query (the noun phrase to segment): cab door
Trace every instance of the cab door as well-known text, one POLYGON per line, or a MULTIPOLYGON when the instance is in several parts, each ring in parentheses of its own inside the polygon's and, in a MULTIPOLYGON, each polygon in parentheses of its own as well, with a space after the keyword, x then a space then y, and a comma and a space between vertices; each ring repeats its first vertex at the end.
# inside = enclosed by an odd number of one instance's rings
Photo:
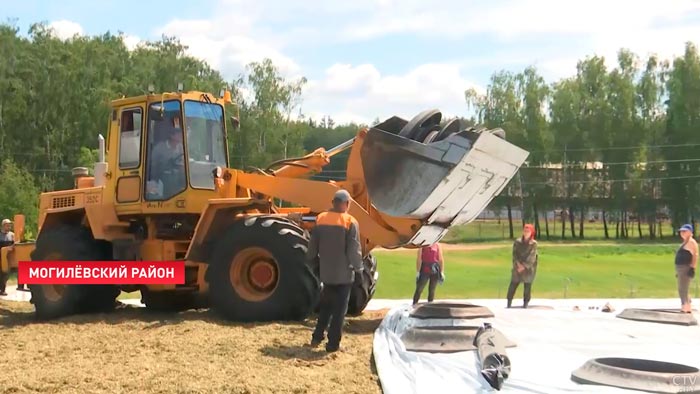
POLYGON ((131 106, 125 106, 119 110, 119 119, 118 156, 116 172, 115 204, 118 215, 141 213, 143 165, 143 141, 145 122, 145 106, 136 104, 131 106))

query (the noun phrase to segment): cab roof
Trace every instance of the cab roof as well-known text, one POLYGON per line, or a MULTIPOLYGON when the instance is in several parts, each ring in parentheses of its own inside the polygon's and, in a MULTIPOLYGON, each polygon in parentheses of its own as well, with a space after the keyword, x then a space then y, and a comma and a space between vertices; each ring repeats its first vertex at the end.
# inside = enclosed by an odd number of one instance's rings
POLYGON ((215 96, 211 93, 200 91, 190 91, 186 92, 168 92, 128 97, 124 97, 117 99, 111 101, 111 107, 120 107, 122 106, 145 102, 154 102, 164 100, 170 100, 175 99, 182 100, 187 99, 196 100, 200 100, 203 95, 206 95, 212 103, 224 105, 224 100, 215 96))

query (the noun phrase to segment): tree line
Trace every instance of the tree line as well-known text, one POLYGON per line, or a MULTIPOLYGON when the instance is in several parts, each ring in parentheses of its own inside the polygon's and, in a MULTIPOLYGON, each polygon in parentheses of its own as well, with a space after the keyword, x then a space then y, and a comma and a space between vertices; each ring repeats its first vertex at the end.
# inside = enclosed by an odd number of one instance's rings
MULTIPOLYGON (((661 236, 659 223, 667 209, 674 225, 696 219, 700 155, 693 152, 700 146, 700 135, 696 131, 700 118, 700 59, 696 47, 688 42, 684 55, 667 62, 652 55, 643 59, 625 49, 619 52, 616 66, 609 69, 601 56, 588 57, 578 63, 575 75, 550 84, 531 66, 518 73, 500 70, 492 75, 485 95, 469 89, 465 94, 465 111, 472 108, 474 116, 462 119, 466 125, 478 124, 505 129, 509 140, 531 152, 527 163, 490 208, 495 209, 522 209, 525 220, 532 220, 545 236, 584 237, 584 216, 593 210, 602 210, 606 237, 627 238, 635 234, 653 238, 661 236), (550 228, 546 212, 563 212, 569 220, 559 229, 550 228)), ((29 227, 36 226, 38 193, 72 186, 70 169, 77 166, 91 167, 96 157, 97 135, 106 133, 109 101, 119 97, 146 94, 150 86, 156 91, 174 91, 180 81, 187 90, 202 90, 216 94, 223 88, 231 89, 238 106, 227 108, 228 114, 239 114, 241 128, 229 133, 230 166, 243 169, 263 166, 281 158, 299 156, 318 147, 330 148, 352 137, 362 124, 336 124, 329 117, 318 121, 306 118, 300 109, 306 79, 286 80, 269 59, 250 64, 240 76, 229 81, 205 62, 187 55, 187 47, 171 36, 143 43, 133 50, 126 47, 122 34, 107 33, 95 36, 76 36, 66 40, 58 39, 44 22, 32 25, 24 36, 13 23, 0 24, 0 214, 7 218, 20 211, 26 214, 29 227)), ((343 178, 345 163, 341 154, 317 178, 321 179, 343 178)))
POLYGON ((519 73, 501 71, 493 74, 485 95, 469 90, 465 95, 468 104, 475 109, 478 122, 490 127, 501 127, 506 130, 509 140, 531 152, 527 163, 493 206, 511 211, 513 205, 522 209, 524 220, 534 221, 539 232, 548 238, 555 233, 542 213, 555 211, 569 218, 561 221, 561 237, 583 238, 587 212, 600 212, 605 238, 656 238, 664 236, 660 223, 669 220, 674 227, 697 220, 700 171, 700 61, 695 44, 687 43, 683 55, 671 60, 663 60, 654 55, 643 58, 625 49, 618 51, 615 67, 606 67, 606 59, 600 56, 590 56, 578 62, 575 75, 549 85, 532 66, 519 73))
MULTIPOLYGON (((250 64, 240 77, 228 81, 205 62, 187 55, 187 47, 176 38, 164 36, 158 40, 146 42, 131 51, 125 44, 122 34, 107 33, 96 36, 78 36, 65 40, 59 39, 44 22, 33 24, 24 36, 11 21, 0 25, 0 215, 11 218, 17 212, 25 213, 28 228, 36 228, 39 192, 70 188, 72 184, 71 169, 79 165, 91 168, 97 156, 97 135, 106 135, 110 101, 117 98, 147 94, 152 87, 156 92, 176 90, 179 82, 183 84, 185 90, 199 90, 218 94, 222 88, 231 89, 238 105, 226 109, 229 114, 239 114, 241 126, 239 131, 229 133, 230 164, 238 168, 261 167, 280 158, 297 156, 321 146, 329 147, 340 141, 351 138, 360 125, 333 125, 331 120, 316 122, 295 115, 300 103, 300 96, 306 80, 286 81, 269 59, 250 64)), ((332 171, 343 171, 342 163, 333 162, 328 168, 332 171)))

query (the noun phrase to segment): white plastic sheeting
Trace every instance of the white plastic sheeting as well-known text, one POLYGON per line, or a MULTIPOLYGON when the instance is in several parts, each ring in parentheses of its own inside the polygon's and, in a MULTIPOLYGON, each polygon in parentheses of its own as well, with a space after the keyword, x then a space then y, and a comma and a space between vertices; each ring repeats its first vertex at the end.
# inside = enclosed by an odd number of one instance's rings
POLYGON ((603 386, 577 384, 571 380, 571 373, 590 359, 602 357, 621 357, 640 358, 671 362, 700 367, 700 326, 684 326, 633 321, 615 317, 625 308, 678 308, 678 300, 592 300, 583 300, 532 300, 531 306, 550 306, 555 309, 505 309, 503 300, 449 300, 459 302, 468 302, 489 307, 495 314, 494 318, 466 320, 446 319, 422 320, 408 317, 411 309, 409 301, 376 301, 371 305, 372 309, 392 307, 375 333, 373 346, 375 362, 384 394, 435 393, 478 393, 497 392, 481 377, 476 351, 447 354, 407 352, 399 336, 410 326, 463 325, 475 326, 487 321, 518 346, 505 349, 512 365, 511 374, 500 391, 506 393, 619 393, 639 392, 603 386), (609 301, 616 311, 608 314, 588 307, 602 307, 609 301), (581 311, 574 311, 574 306, 578 306, 581 311))

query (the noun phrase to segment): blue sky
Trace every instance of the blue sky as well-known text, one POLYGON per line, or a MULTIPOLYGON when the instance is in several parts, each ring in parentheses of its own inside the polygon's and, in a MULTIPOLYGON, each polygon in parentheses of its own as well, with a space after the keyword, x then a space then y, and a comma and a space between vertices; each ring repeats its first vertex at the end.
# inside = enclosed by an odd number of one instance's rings
POLYGON ((190 47, 190 53, 207 61, 229 78, 236 76, 248 62, 270 56, 288 79, 304 75, 310 81, 305 88, 301 111, 315 118, 328 114, 339 121, 367 121, 396 114, 407 118, 425 108, 439 108, 449 115, 467 115, 463 92, 468 88, 485 89, 492 72, 502 69, 517 71, 534 64, 549 82, 574 74, 577 60, 595 54, 605 56, 610 67, 614 66, 616 51, 623 46, 644 57, 654 52, 664 59, 682 53, 685 41, 700 38, 700 0, 651 1, 647 0, 516 0, 443 0, 430 2, 417 0, 292 1, 272 0, 148 1, 25 0, 21 1, 0 0, 0 19, 15 19, 24 33, 32 22, 45 21, 52 24, 58 36, 68 37, 75 33, 88 35, 122 31, 129 46, 134 46, 141 40, 157 39, 163 34, 178 37, 190 47))

